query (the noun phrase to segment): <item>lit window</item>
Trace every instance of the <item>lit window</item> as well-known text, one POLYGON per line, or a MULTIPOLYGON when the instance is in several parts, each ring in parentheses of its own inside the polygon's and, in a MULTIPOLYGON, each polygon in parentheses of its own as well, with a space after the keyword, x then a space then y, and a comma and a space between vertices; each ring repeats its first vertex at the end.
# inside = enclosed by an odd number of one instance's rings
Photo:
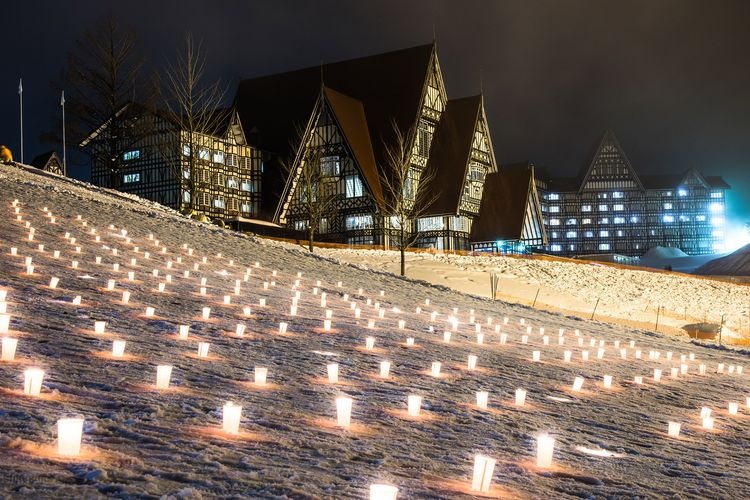
POLYGON ((591 205, 582 205, 581 210, 583 212, 591 212, 591 205))
POLYGON ((325 156, 320 159, 320 163, 321 175, 326 176, 334 176, 340 174, 340 160, 339 156, 325 156))
POLYGON ((582 220, 582 224, 589 224, 591 223, 591 219, 589 218, 585 218, 583 219, 582 220))
POLYGON ((549 209, 550 212, 553 213, 559 213, 560 209, 560 207, 558 206, 550 206, 549 209))
POLYGON ((237 165, 237 156, 234 154, 230 153, 226 155, 226 165, 232 167, 238 166, 237 165))
POLYGON ((245 202, 241 204, 241 207, 240 211, 244 213, 249 213, 251 212, 251 208, 250 204, 245 202))
POLYGON ((184 169, 183 172, 183 178, 186 179, 190 179, 190 169, 184 169))
POLYGON ((725 206, 721 203, 714 202, 709 205, 709 208, 712 213, 719 213, 723 212, 725 206))
POLYGON ((630 218, 630 222, 633 223, 638 223, 639 221, 639 217, 637 216, 631 216, 630 218))
POLYGON ((551 251, 555 252, 559 252, 562 251, 562 246, 558 244, 555 244, 551 245, 551 251))
POLYGON ((123 177, 123 183, 131 183, 140 182, 140 173, 133 173, 131 174, 125 174, 123 177))
POLYGON ((687 196, 688 193, 686 189, 679 189, 678 192, 678 196, 682 197, 687 196))
POLYGON ((696 221, 699 222, 705 222, 706 220, 706 216, 704 215, 697 215, 695 218, 696 221))
POLYGON ((609 237, 609 231, 605 230, 601 230, 599 233, 599 236, 602 237, 609 237))
POLYGON ((221 151, 215 151, 213 154, 213 162, 223 164, 224 162, 224 153, 221 151))
POLYGON ((553 232, 555 231, 551 232, 551 237, 552 239, 556 239, 558 236, 558 232, 553 232))
POLYGON ((608 206, 605 204, 601 204, 598 206, 598 210, 601 211, 606 211, 608 210, 608 206))
POLYGON ((221 209, 225 208, 225 201, 223 197, 218 197, 213 200, 213 206, 216 208, 221 208, 221 209))
POLYGON ((183 202, 186 203, 190 203, 191 197, 190 192, 186 190, 187 191, 183 191, 183 202))
POLYGON ((249 180, 242 180, 241 183, 241 190, 244 191, 250 192, 254 192, 253 185, 251 181, 249 180))
POLYGON ((625 222, 625 218, 623 217, 615 217, 614 219, 614 223, 617 224, 621 224, 625 222))
POLYGON ((571 218, 566 220, 566 225, 576 225, 577 221, 575 218, 571 218))
POLYGON ((223 187, 225 185, 225 181, 224 174, 220 173, 217 173, 216 178, 216 184, 223 187))
POLYGON ((585 237, 590 238, 594 236, 594 235, 593 231, 586 231, 585 233, 585 237))
POLYGON ((576 238, 577 236, 577 232, 575 231, 569 231, 566 233, 566 237, 569 238, 576 238))
POLYGON ((294 229, 299 231, 303 231, 308 229, 309 224, 308 220, 295 220, 294 223, 294 229))
POLYGON ((606 218, 600 218, 599 224, 609 224, 609 218, 604 217, 606 218))
POLYGON ((606 243, 601 243, 603 244, 599 244, 599 250, 604 250, 606 251, 610 250, 610 244, 606 243))
POLYGON ((318 230, 319 233, 325 233, 329 232, 329 221, 327 217, 324 217, 320 219, 318 230))
POLYGON ((622 230, 618 230, 617 233, 616 233, 618 237, 622 237, 624 234, 622 230))
POLYGON ((209 150, 205 148, 201 148, 199 151, 199 159, 204 160, 208 160, 209 158, 209 150))
POLYGON ((346 198, 350 198, 359 197, 363 196, 363 185, 361 180, 358 175, 354 174, 355 175, 349 175, 345 177, 346 194, 346 198))
POLYGON ((186 144, 182 146, 182 152, 184 156, 190 156, 190 152, 191 150, 190 145, 186 144))
POLYGON ((622 204, 617 204, 613 205, 613 210, 616 211, 620 211, 624 210, 624 205, 622 204))
POLYGON ((690 217, 685 215, 680 215, 679 217, 679 221, 682 222, 688 222, 690 221, 690 217))
POLYGON ((673 208, 673 204, 668 202, 666 203, 664 203, 664 209, 669 210, 671 210, 673 208))
POLYGON ((227 188, 232 189, 239 189, 239 183, 237 179, 232 177, 231 177, 227 179, 227 188))
POLYGON ((548 198, 550 199, 548 200, 559 200, 559 194, 555 193, 550 193, 548 198))
POLYGON ((136 160, 136 159, 140 158, 140 150, 136 149, 137 150, 132 150, 128 151, 123 154, 123 160, 126 161, 136 160))
POLYGON ((556 226, 560 224, 560 220, 558 219, 550 219, 549 225, 550 224, 552 226, 556 226))
POLYGON ((426 217, 418 219, 417 224, 418 231, 442 230, 445 226, 443 217, 426 217))
POLYGON ((723 192, 719 191, 715 191, 710 193, 710 197, 713 198, 722 198, 723 194, 723 192))
POLYGON ((371 215, 355 215, 351 216, 346 216, 346 230, 366 229, 371 228, 373 224, 371 215))
POLYGON ((621 192, 613 192, 612 195, 613 198, 623 198, 623 193, 621 192))
POLYGON ((599 196, 600 198, 605 199, 607 198, 607 193, 601 193, 599 196))
POLYGON ((672 191, 668 191, 664 193, 664 196, 668 196, 668 197, 672 196, 672 191))
POLYGON ((575 245, 574 244, 570 244, 569 246, 569 250, 572 251, 576 250, 575 249, 575 245))
POLYGON ((663 222, 667 223, 671 223, 674 222, 674 216, 670 215, 664 215, 663 218, 663 222))
POLYGON ((718 216, 714 217, 713 216, 710 223, 714 226, 723 226, 725 222, 725 221, 724 217, 718 216))

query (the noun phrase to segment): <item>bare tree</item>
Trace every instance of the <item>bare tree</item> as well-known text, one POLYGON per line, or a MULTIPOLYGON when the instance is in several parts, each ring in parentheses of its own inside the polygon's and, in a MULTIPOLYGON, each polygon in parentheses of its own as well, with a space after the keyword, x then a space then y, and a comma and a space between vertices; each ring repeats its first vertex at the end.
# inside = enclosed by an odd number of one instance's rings
MULTIPOLYGON (((331 209, 337 198, 337 188, 341 180, 340 165, 335 164, 335 160, 329 160, 324 156, 321 148, 303 144, 304 136, 302 132, 298 131, 298 136, 303 138, 299 142, 303 151, 298 156, 297 163, 291 161, 283 165, 289 178, 296 178, 296 189, 297 205, 308 219, 307 231, 308 237, 308 251, 314 252, 315 234, 319 233, 321 220, 330 214, 331 209)), ((293 146, 292 151, 297 151, 293 146)))
MULTIPOLYGON (((56 91, 55 100, 59 103, 61 90, 65 90, 66 100, 67 134, 71 143, 78 145, 88 154, 92 162, 107 165, 110 187, 119 188, 122 179, 120 175, 124 153, 130 149, 148 133, 146 123, 139 121, 133 103, 142 98, 141 73, 143 58, 136 52, 136 37, 134 31, 122 29, 112 16, 101 19, 93 30, 87 31, 75 43, 74 49, 68 54, 67 63, 59 81, 51 84, 56 91)), ((59 142, 58 132, 42 134, 42 140, 48 142, 59 142)))
POLYGON ((418 234, 415 221, 428 213, 430 207, 438 197, 438 193, 430 190, 436 172, 426 168, 422 169, 412 164, 412 148, 417 130, 413 127, 404 132, 394 120, 392 126, 394 134, 394 142, 385 145, 387 169, 381 169, 381 184, 383 188, 384 210, 386 231, 392 243, 400 252, 400 274, 405 276, 405 251, 417 242, 418 234))
POLYGON ((202 42, 195 42, 191 33, 187 34, 183 51, 177 57, 175 61, 167 66, 164 85, 165 118, 179 138, 179 151, 175 155, 174 144, 167 144, 168 149, 163 154, 173 174, 182 184, 189 194, 186 210, 191 212, 196 208, 199 191, 200 175, 199 160, 210 160, 201 156, 213 146, 210 136, 219 135, 229 111, 222 107, 227 92, 218 79, 212 83, 206 83, 206 57, 202 47, 202 42))

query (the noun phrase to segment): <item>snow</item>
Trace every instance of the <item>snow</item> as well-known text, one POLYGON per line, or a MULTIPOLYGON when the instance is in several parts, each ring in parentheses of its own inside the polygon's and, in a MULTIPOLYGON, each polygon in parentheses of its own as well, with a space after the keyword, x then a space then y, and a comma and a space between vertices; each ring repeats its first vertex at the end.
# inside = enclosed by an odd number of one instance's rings
POLYGON ((750 245, 747 245, 722 258, 714 260, 702 266, 696 270, 697 274, 724 276, 750 276, 750 245))
MULTIPOLYGON (((19 339, 15 362, 0 361, 1 495, 43 497, 144 496, 204 497, 225 496, 317 498, 366 498, 372 482, 398 485, 401 498, 468 496, 475 452, 497 459, 490 496, 531 497, 660 497, 667 496, 748 497, 750 482, 745 472, 750 456, 747 434, 748 353, 695 345, 678 338, 482 298, 417 280, 404 279, 192 221, 150 203, 14 167, 0 166, 0 289, 7 290, 11 336, 19 339), (82 456, 65 459, 55 454, 56 419, 72 414, 85 417, 82 456), (535 436, 543 431, 557 439, 552 470, 535 467, 535 436), (239 436, 221 431, 221 408, 227 400, 244 406, 239 436), (41 397, 22 395, 23 370, 36 365, 47 370, 41 397), (342 393, 354 398, 351 429, 336 428, 334 398, 342 393), (605 359, 582 360, 575 329, 588 347, 591 338, 605 342, 605 359), (172 388, 161 392, 153 387, 157 364, 173 364, 172 388), (408 394, 423 395, 423 418, 405 416, 408 394), (714 409, 716 430, 701 430, 699 415, 703 405, 714 409), (688 374, 672 380, 668 370, 692 353, 688 374), (268 367, 268 386, 260 389, 252 383, 254 366, 268 367), (109 354, 114 338, 127 340, 126 359, 116 360, 109 354), (327 362, 339 362, 341 383, 328 384, 325 375, 327 362), (473 404, 476 390, 489 390, 489 409, 481 411, 473 404), (460 321, 448 344, 442 341, 455 307, 460 321), (526 407, 513 406, 513 393, 518 386, 528 390, 526 407), (682 438, 667 438, 667 421, 682 422, 682 438), (470 310, 486 335, 484 345, 477 345, 470 310), (378 378, 379 361, 391 360, 391 379, 378 378), (321 331, 326 309, 333 310, 333 333, 321 331), (428 376, 431 361, 442 361, 444 377, 428 376), (196 357, 198 340, 210 342, 209 358, 196 357), (295 290, 301 292, 297 317, 288 314, 295 290), (189 340, 177 339, 177 325, 190 324, 189 340), (585 377, 582 393, 569 390, 575 376, 585 377), (106 334, 92 333, 94 320, 106 320, 106 334), (465 369, 468 354, 479 356, 476 371, 465 369), (729 401, 741 402, 739 416, 727 415, 729 401), (601 387, 603 374, 614 375, 614 389, 601 387), (649 378, 657 366, 666 373, 659 384, 649 378), (232 335, 238 322, 248 326, 244 338, 232 335), (613 344, 619 339, 629 359, 621 360, 613 344), (33 257, 34 275, 25 274, 25 256, 33 257), (366 336, 377 338, 373 351, 364 350, 366 336), (207 278, 208 297, 199 294, 201 277, 207 278), (11 202, 17 199, 23 221, 16 220, 11 202), (278 335, 279 321, 289 322, 288 335, 278 335), (211 305, 211 319, 201 320, 201 307, 211 305), (312 289, 328 293, 325 309, 312 289), (573 363, 562 363, 564 349, 573 351, 573 363), (354 300, 363 314, 356 320, 349 303, 354 300), (121 303, 122 290, 131 291, 130 304, 121 303), (56 289, 47 287, 52 275, 61 279, 56 289), (541 362, 531 363, 532 350, 541 351, 541 362), (558 345, 558 328, 564 328, 565 346, 558 345), (155 307, 155 318, 143 317, 148 305, 155 307), (105 290, 109 278, 117 279, 114 292, 105 290), (241 280, 241 294, 231 295, 237 278, 241 280), (648 360, 648 352, 659 350, 660 360, 648 360), (405 347, 405 337, 415 337, 415 347, 405 347), (641 387, 631 383, 637 375, 645 377, 641 387), (83 298, 79 307, 70 304, 76 294, 83 298), (171 274, 163 294, 156 289, 171 274), (630 340, 643 354, 637 361, 630 340), (26 221, 36 230, 30 242, 26 221), (705 376, 698 373, 699 363, 708 366, 705 376), (540 326, 552 340, 545 346, 540 326), (528 345, 520 342, 530 325, 528 345), (131 269, 137 280, 126 280, 131 269)), ((501 260, 478 264, 476 259, 434 256, 456 269, 440 284, 460 282, 478 266, 505 274, 505 285, 523 281, 533 288, 544 284, 562 299, 595 280, 609 301, 619 297, 615 289, 636 278, 605 266, 578 265, 575 273, 560 262, 527 261, 523 267, 501 260), (557 277, 576 282, 560 285, 557 277)), ((685 277, 648 273, 638 284, 647 296, 666 293, 655 287, 678 286, 685 277)), ((718 287, 711 295, 720 307, 725 285, 709 281, 718 287)), ((578 293, 571 301, 590 302, 578 293)))
POLYGON ((662 259, 669 258, 684 257, 688 256, 687 254, 678 248, 672 247, 667 247, 657 246, 648 250, 642 257, 648 259, 662 259))

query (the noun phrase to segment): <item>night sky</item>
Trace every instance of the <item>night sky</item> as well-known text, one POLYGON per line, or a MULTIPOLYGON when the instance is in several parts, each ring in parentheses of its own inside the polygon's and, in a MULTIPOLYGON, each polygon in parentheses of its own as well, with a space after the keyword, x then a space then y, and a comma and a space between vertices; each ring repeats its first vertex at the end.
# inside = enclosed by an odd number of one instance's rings
MULTIPOLYGON (((38 135, 59 123, 59 99, 48 83, 58 75, 76 38, 107 13, 137 31, 140 47, 150 68, 158 70, 183 42, 187 30, 205 41, 211 78, 221 78, 233 93, 239 79, 429 43, 436 32, 438 51, 450 99, 478 93, 482 79, 487 113, 499 164, 529 160, 559 175, 575 175, 588 160, 604 129, 612 128, 638 173, 678 173, 694 166, 708 175, 722 175, 731 185, 729 215, 742 222, 750 219, 750 0, 658 0, 376 1, 139 1, 25 1, 4 3, 0 37, 4 60, 0 83, 3 118, 0 123, 0 140, 11 148, 19 160, 18 79, 24 80, 25 159, 28 163, 35 155, 53 147, 39 142, 38 135)), ((89 174, 78 168, 74 173, 85 178, 89 174)))

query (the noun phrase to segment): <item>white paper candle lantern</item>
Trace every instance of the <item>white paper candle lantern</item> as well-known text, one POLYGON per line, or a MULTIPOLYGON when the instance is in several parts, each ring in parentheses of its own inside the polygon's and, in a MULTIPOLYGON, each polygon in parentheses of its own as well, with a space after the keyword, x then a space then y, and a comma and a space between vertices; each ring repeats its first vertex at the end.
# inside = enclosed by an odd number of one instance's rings
POLYGON ((339 367, 338 363, 331 363, 327 365, 327 369, 328 381, 331 383, 337 383, 339 379, 339 367))
POLYGON ((390 369, 391 363, 390 361, 381 361, 380 364, 380 373, 379 373, 381 378, 388 378, 389 376, 390 369))
POLYGON ((710 416, 712 412, 712 410, 708 407, 703 407, 702 406, 700 415, 702 419, 710 416))
POLYGON ((654 368, 654 372, 653 377, 654 382, 659 382, 661 379, 662 374, 662 370, 658 368, 654 368))
POLYGON ((367 328, 372 329, 374 328, 375 324, 374 320, 370 319, 371 320, 368 320, 367 328))
MULTIPOLYGON (((673 354, 671 351, 668 351, 666 354, 666 359, 668 360, 672 360, 673 354)), ((658 357, 657 358, 658 360, 658 357)))
POLYGON ((179 325, 179 331, 178 335, 179 339, 184 340, 188 339, 189 331, 189 325, 179 325))
POLYGON ((604 375, 603 378, 603 384, 604 388, 611 388, 612 386, 613 376, 611 375, 604 375))
POLYGON ((537 350, 532 352, 532 361, 535 362, 539 362, 541 358, 541 352, 537 350))
POLYGON ((577 376, 576 378, 575 376, 574 382, 572 386, 572 390, 575 392, 579 392, 582 388, 585 379, 581 376, 577 376))
POLYGON ((0 289, 0 302, 2 302, 6 301, 7 297, 7 290, 3 289, 0 289))
POLYGON ((224 305, 230 305, 231 303, 231 295, 224 295, 223 300, 224 305))
POLYGON ((635 350, 635 358, 637 359, 641 359, 641 350, 635 350))
POLYGON ((434 377, 439 377, 440 375, 441 366, 441 362, 440 362, 434 361, 436 362, 432 362, 431 369, 431 375, 434 377))
POLYGON ((521 340, 522 344, 527 344, 528 342, 528 335, 522 335, 521 340))
POLYGON ((200 287, 199 292, 199 293, 201 296, 205 296, 207 293, 207 288, 205 287, 200 287))
POLYGON ((684 363, 680 365, 680 373, 683 375, 688 374, 689 369, 689 365, 684 363))
POLYGON ((711 417, 706 417, 702 419, 702 427, 705 429, 713 429, 714 427, 714 419, 711 417))
POLYGON ((43 380, 45 374, 44 370, 37 368, 29 368, 24 371, 24 394, 32 396, 38 396, 40 393, 43 380))
POLYGON ((491 484, 496 461, 495 459, 479 454, 475 455, 473 474, 472 479, 471 490, 486 493, 490 491, 491 484))
POLYGON ((484 334, 482 333, 477 333, 477 343, 478 345, 482 345, 484 340, 484 334))
POLYGON ((735 370, 735 366, 731 364, 729 365, 728 366, 728 374, 733 374, 735 370))
POLYGON ((579 337, 577 341, 579 347, 582 347, 584 343, 584 339, 579 337))
POLYGON ((671 378, 675 379, 678 378, 679 374, 679 368, 675 367, 672 367, 670 372, 671 374, 671 378))
POLYGON ((546 434, 542 434, 537 437, 537 467, 542 468, 549 468, 552 466, 554 445, 556 440, 546 434))
POLYGON ((605 349, 603 348, 598 348, 597 353, 597 359, 603 359, 605 353, 605 349))
POLYGON ((95 321, 94 324, 94 333, 98 334, 102 334, 105 333, 106 322, 104 321, 95 321))
POLYGON ((122 296, 122 303, 124 304, 128 304, 129 302, 131 293, 128 291, 123 291, 122 296))
POLYGON ((373 350, 375 342, 375 338, 373 337, 367 337, 366 340, 366 349, 369 350, 373 350))
POLYGON ((203 320, 207 320, 210 318, 210 314, 211 308, 209 307, 203 307, 202 310, 202 318, 203 320))
POLYGON ((706 365, 704 364, 700 364, 699 367, 699 374, 701 375, 705 375, 706 371, 706 365))
POLYGON ((446 343, 450 343, 450 341, 452 333, 449 331, 444 331, 443 336, 443 342, 446 343))
POLYGON ((0 314, 0 334, 7 334, 9 331, 10 319, 10 315, 6 314, 0 314))
POLYGON ((531 326, 527 326, 526 329, 526 334, 531 334, 532 332, 532 328, 531 326))
POLYGON ((266 384, 268 369, 265 367, 260 367, 256 366, 254 369, 254 377, 255 385, 260 386, 265 386, 266 384))
POLYGON ((739 365, 741 366, 737 366, 737 375, 741 375, 743 372, 743 366, 739 365))
POLYGON ((350 427, 351 419, 351 413, 353 400, 350 397, 341 396, 336 398, 337 418, 337 425, 346 428, 350 427))
POLYGON ((396 500, 398 493, 398 488, 395 486, 383 484, 372 484, 370 487, 370 500, 396 500))
POLYGON ((519 388, 518 387, 515 391, 515 404, 518 406, 524 406, 526 398, 527 392, 526 390, 519 388))
POLYGON ((500 343, 501 345, 505 345, 507 343, 508 335, 504 333, 500 335, 500 343))
POLYGON ((58 439, 58 454, 65 456, 78 456, 80 453, 83 424, 84 420, 81 418, 62 418, 57 421, 58 439))
POLYGON ((55 289, 57 286, 59 282, 59 278, 55 277, 52 277, 50 280, 49 288, 55 289))
POLYGON ((327 309, 325 313, 325 319, 332 319, 333 310, 327 309))
POLYGON ((635 348, 635 342, 634 340, 630 340, 629 343, 630 348, 633 349, 635 348))
POLYGON ((405 328, 405 320, 402 319, 398 321, 398 328, 402 330, 405 328))
POLYGON ((129 271, 128 274, 128 280, 130 281, 134 281, 135 279, 135 272, 133 271, 129 271))
POLYGON ((198 357, 204 358, 208 356, 208 352, 210 344, 207 342, 199 342, 198 345, 198 357))
POLYGON ((749 410, 750 408, 750 396, 746 397, 746 406, 749 410))
POLYGON ((148 317, 153 317, 155 313, 155 308, 151 306, 147 306, 149 307, 146 307, 145 316, 148 317))
POLYGON ((231 402, 227 402, 223 407, 223 428, 224 432, 235 435, 239 434, 239 428, 242 410, 242 406, 236 405, 231 402))
POLYGON ((82 300, 80 295, 73 298, 72 304, 77 306, 80 305, 81 305, 81 300, 82 300))
POLYGON ((546 334, 543 338, 543 344, 545 345, 549 345, 549 336, 546 336, 546 334))
POLYGON ((587 350, 583 350, 582 349, 581 354, 582 361, 588 361, 589 359, 589 351, 587 350))
POLYGON ((468 355, 467 366, 468 370, 476 370, 477 360, 478 359, 476 355, 468 355))
POLYGON ((279 325, 279 334, 281 335, 285 335, 287 331, 288 325, 288 323, 286 322, 280 322, 279 325))
POLYGON ((634 379, 634 383, 637 385, 642 385, 643 381, 643 377, 641 376, 635 376, 634 379))
POLYGON ((324 322, 324 331, 328 332, 331 331, 331 320, 329 319, 325 319, 324 322))
POLYGON ((265 307, 266 305, 266 299, 264 298, 260 298, 259 301, 259 307, 265 307))
POLYGON ((123 357, 126 344, 126 341, 122 340, 114 340, 113 342, 112 353, 113 357, 123 357))
POLYGON ((120 264, 118 263, 114 263, 113 266, 113 270, 114 272, 118 272, 120 267, 120 264))
POLYGON ((728 413, 731 415, 737 415, 739 407, 739 404, 736 402, 729 402, 728 405, 728 413))
POLYGON ((162 293, 165 291, 166 287, 166 283, 162 282, 158 284, 158 292, 162 293))
POLYGON ((567 363, 571 362, 572 354, 572 352, 568 350, 566 351, 564 351, 564 362, 567 363))
POLYGON ((169 388, 171 375, 173 367, 170 365, 157 365, 157 372, 156 389, 165 389, 169 388))
POLYGON ((290 308, 290 316, 296 316, 297 314, 297 307, 296 305, 292 305, 290 308))
POLYGON ((418 395, 408 395, 407 403, 408 409, 408 416, 416 417, 420 415, 422 400, 422 396, 418 395))
POLYGON ((669 423, 668 421, 668 435, 671 437, 679 437, 680 432, 681 428, 681 423, 677 422, 670 421, 669 423))
POLYGON ((415 339, 410 337, 406 339, 406 345, 409 346, 414 346, 414 343, 415 339))
POLYGON ((476 394, 476 403, 479 408, 483 409, 487 409, 488 399, 488 395, 490 394, 486 391, 477 391, 476 394))

